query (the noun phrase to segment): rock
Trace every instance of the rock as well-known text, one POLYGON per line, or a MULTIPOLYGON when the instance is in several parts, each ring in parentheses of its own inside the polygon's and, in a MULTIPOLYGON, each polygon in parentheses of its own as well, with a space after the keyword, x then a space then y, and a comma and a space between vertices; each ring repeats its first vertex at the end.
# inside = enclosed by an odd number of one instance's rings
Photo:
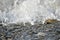
POLYGON ((50 24, 54 23, 59 22, 58 20, 54 19, 47 19, 44 24, 50 24))

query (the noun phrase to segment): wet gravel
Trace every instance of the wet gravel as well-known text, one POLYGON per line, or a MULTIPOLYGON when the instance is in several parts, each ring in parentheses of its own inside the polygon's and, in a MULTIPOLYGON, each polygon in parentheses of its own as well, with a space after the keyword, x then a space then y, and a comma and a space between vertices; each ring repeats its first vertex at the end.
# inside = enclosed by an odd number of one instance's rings
POLYGON ((49 24, 45 24, 33 25, 28 25, 24 26, 22 25, 10 24, 6 26, 0 25, 0 40, 60 40, 60 22, 56 22, 58 23, 49 24))

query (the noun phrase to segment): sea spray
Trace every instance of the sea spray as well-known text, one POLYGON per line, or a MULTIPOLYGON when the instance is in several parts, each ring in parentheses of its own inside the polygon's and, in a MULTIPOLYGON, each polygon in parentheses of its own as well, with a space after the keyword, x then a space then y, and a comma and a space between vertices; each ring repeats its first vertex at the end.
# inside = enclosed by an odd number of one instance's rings
POLYGON ((44 1, 40 0, 9 0, 3 1, 5 0, 2 1, 0 0, 2 2, 0 4, 4 4, 2 5, 0 5, 1 6, 0 11, 0 19, 3 23, 7 24, 8 23, 19 23, 23 22, 25 25, 26 22, 30 22, 33 26, 35 23, 39 23, 44 24, 45 20, 48 19, 60 19, 59 16, 60 18, 60 14, 58 13, 60 13, 58 9, 60 8, 59 5, 58 1, 60 0, 52 0, 54 1, 50 0, 42 0, 44 1), (57 12, 57 10, 58 10, 58 11, 57 12))

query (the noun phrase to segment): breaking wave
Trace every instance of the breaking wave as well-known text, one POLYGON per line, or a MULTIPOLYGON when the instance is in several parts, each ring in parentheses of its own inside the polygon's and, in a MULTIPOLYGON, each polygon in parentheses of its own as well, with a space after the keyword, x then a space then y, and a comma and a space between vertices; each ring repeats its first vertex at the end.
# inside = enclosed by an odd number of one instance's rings
POLYGON ((43 24, 46 19, 55 19, 60 20, 60 3, 59 5, 60 1, 60 0, 0 0, 0 21, 2 21, 2 23, 19 23, 24 22, 22 23, 30 22, 33 26, 34 24, 35 23, 42 23, 43 24))

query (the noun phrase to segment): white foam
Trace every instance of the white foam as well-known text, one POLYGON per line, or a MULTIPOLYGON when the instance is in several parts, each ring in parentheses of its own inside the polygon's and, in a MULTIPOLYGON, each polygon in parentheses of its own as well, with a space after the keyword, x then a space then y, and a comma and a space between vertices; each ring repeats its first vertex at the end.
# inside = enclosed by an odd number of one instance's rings
MULTIPOLYGON (((10 1, 10 0, 6 0, 6 2, 3 0, 3 2, 5 2, 5 3, 3 3, 4 5, 1 5, 1 6, 4 6, 5 5, 5 7, 1 9, 4 9, 3 12, 0 11, 0 13, 1 15, 0 15, 0 18, 1 20, 4 20, 5 23, 20 23, 20 22, 23 22, 23 23, 30 22, 32 25, 34 25, 34 23, 44 23, 45 20, 47 19, 60 19, 59 17, 60 17, 60 12, 59 12, 60 10, 59 9, 60 9, 60 7, 58 7, 59 6, 59 3, 55 1, 59 1, 59 0, 44 0, 42 1, 42 0, 13 0, 13 1, 12 0, 10 1), (7 4, 4 4, 7 3, 7 4), (10 2, 12 2, 10 3, 10 2), (14 4, 12 5, 12 4, 14 4), (8 5, 8 6, 7 6, 8 5), (2 17, 3 16, 3 17, 2 17)), ((2 1, 1 1, 2 2, 2 1)))

